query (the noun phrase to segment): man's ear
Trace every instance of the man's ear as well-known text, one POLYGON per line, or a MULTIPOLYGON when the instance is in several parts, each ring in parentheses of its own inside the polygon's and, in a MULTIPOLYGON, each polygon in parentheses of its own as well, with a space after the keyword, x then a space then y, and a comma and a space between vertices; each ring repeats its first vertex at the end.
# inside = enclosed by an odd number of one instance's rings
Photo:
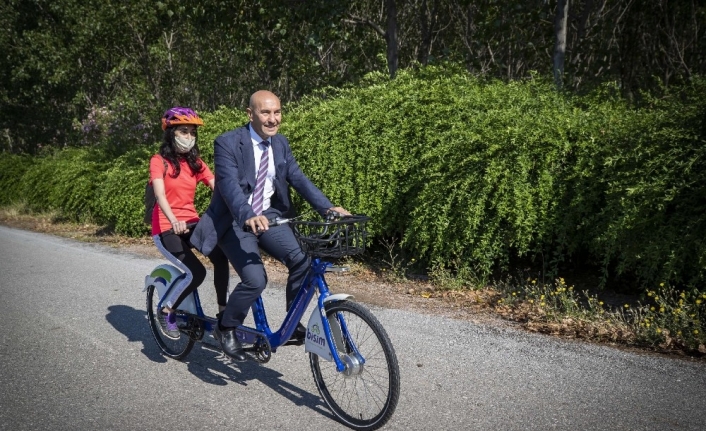
POLYGON ((252 111, 250 107, 248 107, 247 109, 246 107, 246 111, 248 116, 251 121, 252 121, 252 111))

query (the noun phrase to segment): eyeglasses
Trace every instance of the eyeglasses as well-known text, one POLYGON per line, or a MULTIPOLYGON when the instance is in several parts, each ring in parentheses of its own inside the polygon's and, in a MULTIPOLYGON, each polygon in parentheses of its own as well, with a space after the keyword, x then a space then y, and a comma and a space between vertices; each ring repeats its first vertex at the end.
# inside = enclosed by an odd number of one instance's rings
POLYGON ((183 134, 189 134, 193 136, 197 136, 197 132, 196 128, 192 129, 188 129, 188 128, 183 127, 181 128, 177 128, 176 130, 183 134))

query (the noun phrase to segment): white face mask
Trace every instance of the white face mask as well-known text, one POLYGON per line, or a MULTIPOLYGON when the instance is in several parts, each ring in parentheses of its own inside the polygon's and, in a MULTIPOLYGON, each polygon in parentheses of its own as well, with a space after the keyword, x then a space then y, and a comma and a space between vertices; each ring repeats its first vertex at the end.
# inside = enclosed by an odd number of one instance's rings
POLYGON ((192 148, 195 144, 196 139, 193 137, 187 138, 183 138, 179 136, 174 136, 177 151, 180 153, 188 153, 192 148))

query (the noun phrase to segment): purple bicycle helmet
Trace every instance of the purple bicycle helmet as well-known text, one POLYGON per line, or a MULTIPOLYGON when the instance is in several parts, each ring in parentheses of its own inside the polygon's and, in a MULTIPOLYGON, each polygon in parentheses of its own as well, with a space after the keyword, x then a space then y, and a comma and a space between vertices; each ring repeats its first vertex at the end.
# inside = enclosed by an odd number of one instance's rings
POLYGON ((175 106, 167 110, 162 117, 162 128, 164 131, 168 127, 184 124, 188 125, 203 126, 204 124, 203 120, 191 108, 175 106))

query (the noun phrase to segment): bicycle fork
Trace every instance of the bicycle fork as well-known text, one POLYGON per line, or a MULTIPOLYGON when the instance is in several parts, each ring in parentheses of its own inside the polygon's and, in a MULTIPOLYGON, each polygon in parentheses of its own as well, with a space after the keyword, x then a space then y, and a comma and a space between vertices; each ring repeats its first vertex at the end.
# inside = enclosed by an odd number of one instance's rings
POLYGON ((332 302, 349 300, 353 295, 343 294, 334 294, 332 295, 321 295, 318 299, 317 310, 313 311, 308 322, 305 349, 308 352, 316 354, 325 360, 335 362, 337 371, 347 376, 358 374, 362 371, 365 360, 350 336, 344 317, 341 313, 326 317, 326 305, 332 302))

